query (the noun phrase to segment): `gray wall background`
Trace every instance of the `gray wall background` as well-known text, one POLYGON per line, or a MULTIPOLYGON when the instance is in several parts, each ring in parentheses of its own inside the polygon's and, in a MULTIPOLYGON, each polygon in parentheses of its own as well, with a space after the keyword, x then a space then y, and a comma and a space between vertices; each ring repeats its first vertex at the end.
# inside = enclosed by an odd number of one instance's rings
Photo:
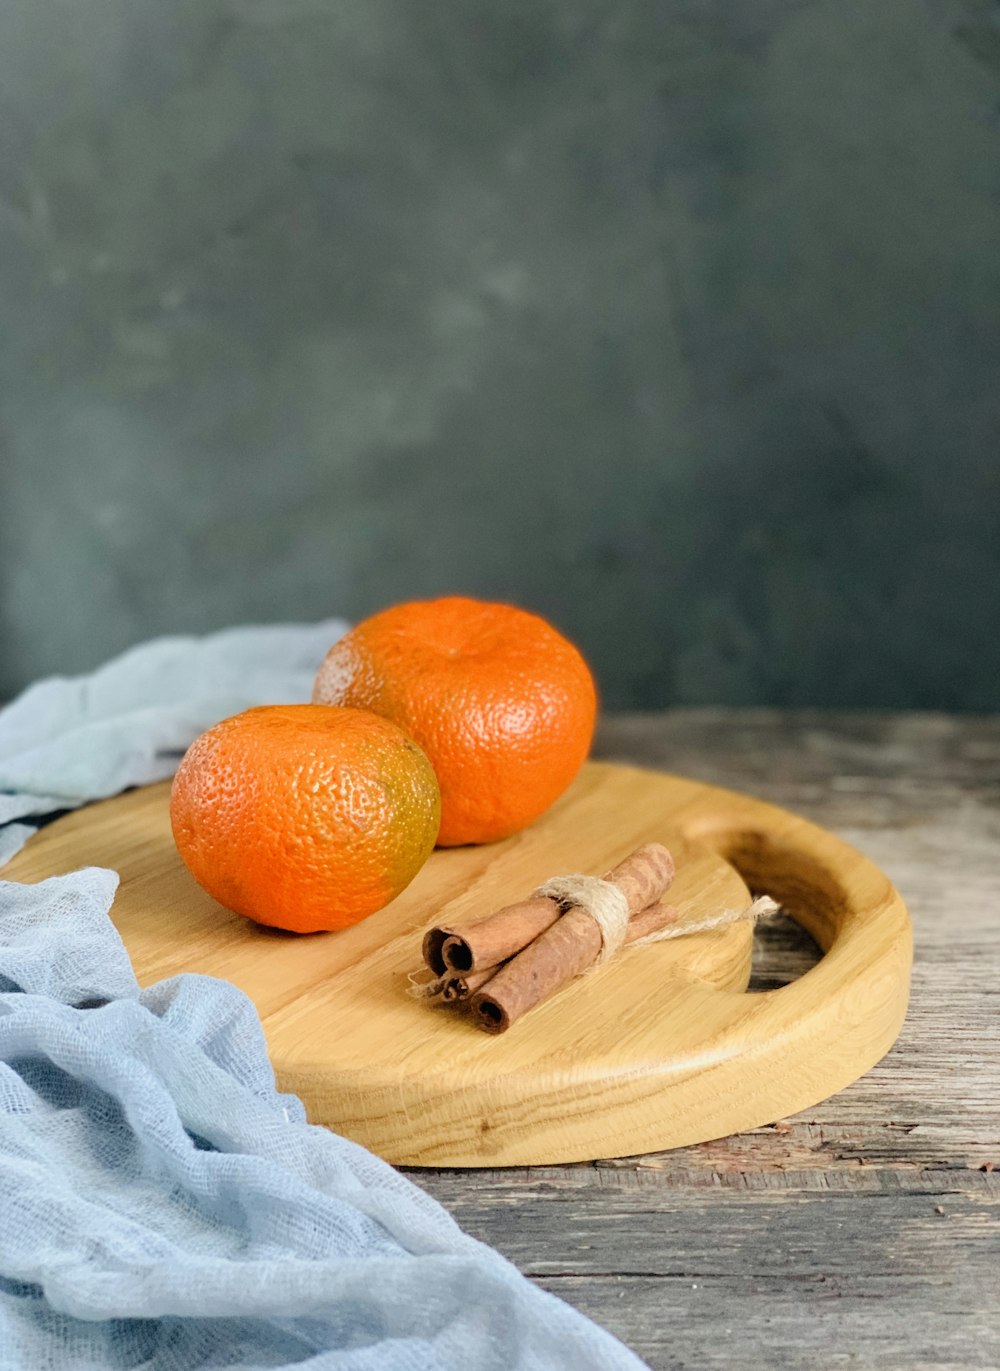
POLYGON ((43 673, 81 671, 145 635, 246 621, 362 614, 392 600, 456 590, 522 602, 552 617, 591 654, 610 705, 698 702, 1000 708, 1000 8, 991 0, 198 0, 5 0, 0 26, 0 695, 43 673))

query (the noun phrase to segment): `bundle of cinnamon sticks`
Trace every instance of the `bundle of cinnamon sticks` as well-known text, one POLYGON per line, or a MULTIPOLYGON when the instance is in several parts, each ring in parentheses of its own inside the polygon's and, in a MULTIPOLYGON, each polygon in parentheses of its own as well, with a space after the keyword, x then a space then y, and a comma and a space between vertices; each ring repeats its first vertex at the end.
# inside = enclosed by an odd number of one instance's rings
MULTIPOLYGON (((487 1033, 504 1033, 519 1018, 599 960, 606 937, 599 911, 591 912, 584 903, 567 905, 567 900, 537 892, 521 902, 512 904, 467 927, 431 927, 423 941, 423 958, 435 979, 414 987, 413 993, 423 999, 467 1004, 477 1025, 487 1033)), ((602 878, 624 898, 628 913, 623 939, 625 946, 652 935, 678 920, 678 910, 660 901, 674 879, 674 860, 666 847, 653 843, 641 846, 602 878)), ((624 912, 621 899, 616 896, 613 901, 624 912)))

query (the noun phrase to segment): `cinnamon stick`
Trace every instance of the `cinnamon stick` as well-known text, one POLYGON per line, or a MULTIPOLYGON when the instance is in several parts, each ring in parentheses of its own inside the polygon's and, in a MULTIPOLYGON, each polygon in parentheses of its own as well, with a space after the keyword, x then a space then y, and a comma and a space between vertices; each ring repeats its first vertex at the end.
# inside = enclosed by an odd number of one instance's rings
MULTIPOLYGON (((544 896, 536 896, 506 907, 464 929, 439 927, 429 930, 424 939, 423 951, 426 964, 440 976, 448 971, 460 976, 505 962, 557 923, 562 915, 562 907, 557 900, 544 896)), ((604 879, 617 886, 626 897, 630 913, 634 915, 657 901, 670 885, 674 874, 674 862, 669 850, 661 844, 651 843, 640 847, 605 875, 604 879)))
POLYGON ((634 915, 629 921, 623 946, 628 946, 676 922, 679 917, 679 911, 676 906, 670 905, 657 901, 634 915))
POLYGON ((672 883, 675 872, 675 864, 671 852, 660 843, 650 843, 641 846, 605 875, 604 879, 619 888, 626 897, 631 915, 635 915, 659 900, 672 883))
POLYGON ((464 1001, 490 981, 497 973, 499 969, 496 965, 478 971, 470 972, 462 976, 446 976, 442 994, 442 998, 447 1002, 464 1001))
POLYGON ((452 973, 462 975, 490 966, 498 965, 519 951, 558 920, 563 912, 559 901, 549 897, 534 897, 502 908, 465 930, 452 928, 439 930, 445 935, 440 944, 441 964, 452 973))
MULTIPOLYGON (((556 923, 510 960, 472 997, 471 1009, 479 1027, 493 1034, 503 1033, 524 1014, 590 967, 601 952, 602 934, 594 918, 583 907, 573 907, 556 923)), ((658 931, 677 920, 678 912, 675 907, 657 903, 633 915, 628 924, 625 946, 658 931)))
POLYGON ((417 981, 412 978, 408 993, 414 998, 427 1001, 451 1003, 469 999, 472 994, 486 984, 498 971, 500 967, 490 967, 463 977, 459 977, 447 972, 428 981, 417 981))

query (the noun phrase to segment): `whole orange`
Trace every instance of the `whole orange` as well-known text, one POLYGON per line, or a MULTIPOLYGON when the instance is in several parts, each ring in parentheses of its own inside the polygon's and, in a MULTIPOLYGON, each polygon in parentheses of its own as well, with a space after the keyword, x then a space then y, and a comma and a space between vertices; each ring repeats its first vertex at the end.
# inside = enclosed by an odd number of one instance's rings
POLYGON ((180 855, 198 883, 221 904, 257 922, 303 933, 346 928, 382 908, 409 884, 433 849, 440 819, 440 791, 428 758, 395 724, 370 712, 309 704, 254 708, 226 719, 202 734, 187 751, 174 778, 170 806, 171 825, 180 855))
POLYGON ((596 718, 596 692, 591 672, 578 650, 545 620, 520 608, 457 597, 393 606, 359 623, 332 647, 318 672, 313 701, 366 708, 393 720, 421 745, 435 769, 442 793, 441 845, 491 842, 519 831, 539 817, 571 783, 589 752, 596 718))

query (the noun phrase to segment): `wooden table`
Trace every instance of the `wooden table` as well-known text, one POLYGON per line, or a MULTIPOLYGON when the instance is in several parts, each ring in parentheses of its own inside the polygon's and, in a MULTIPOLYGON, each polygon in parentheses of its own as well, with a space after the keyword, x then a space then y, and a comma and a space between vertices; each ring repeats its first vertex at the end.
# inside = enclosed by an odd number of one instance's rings
MULTIPOLYGON (((659 1371, 850 1367, 855 1371, 949 1371, 959 1368, 1000 1368, 1000 720, 907 714, 861 715, 700 710, 610 717, 603 726, 597 755, 680 772, 762 796, 828 826, 875 860, 898 885, 911 911, 917 941, 911 1007, 903 1035, 890 1055, 860 1082, 816 1109, 744 1135, 672 1152, 579 1165, 485 1172, 411 1171, 412 1178, 444 1203, 466 1230, 500 1249, 533 1279, 611 1329, 659 1371)), ((759 935, 753 985, 768 989, 801 974, 819 954, 804 933, 789 925, 759 935)))

